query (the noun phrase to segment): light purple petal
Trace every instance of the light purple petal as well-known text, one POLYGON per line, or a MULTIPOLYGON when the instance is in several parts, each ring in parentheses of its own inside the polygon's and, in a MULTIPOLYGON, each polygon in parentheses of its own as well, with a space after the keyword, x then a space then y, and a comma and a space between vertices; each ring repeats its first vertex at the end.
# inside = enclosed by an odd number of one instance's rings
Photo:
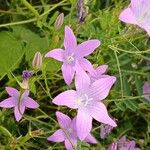
POLYGON ((19 97, 20 94, 18 90, 14 88, 10 87, 6 87, 6 90, 7 92, 10 96, 19 97))
POLYGON ((96 71, 98 75, 102 75, 102 74, 106 73, 107 69, 108 69, 108 65, 102 65, 98 67, 97 66, 96 71))
POLYGON ((107 111, 106 107, 103 103, 99 102, 93 102, 93 101, 87 105, 87 112, 96 120, 102 123, 107 124, 113 127, 116 127, 117 126, 113 119, 110 118, 107 111))
POLYGON ((71 123, 71 119, 66 115, 58 111, 57 110, 56 114, 58 122, 61 128, 62 128, 66 129, 70 127, 71 123))
POLYGON ((68 91, 63 92, 54 98, 52 102, 57 105, 64 106, 66 106, 70 108, 76 109, 77 108, 76 99, 76 91, 72 90, 68 90, 68 91))
POLYGON ((26 91, 22 94, 21 99, 23 99, 29 96, 29 90, 24 90, 26 91))
POLYGON ((65 141, 65 146, 67 150, 74 150, 74 148, 73 148, 71 143, 67 138, 65 141))
POLYGON ((52 135, 47 138, 48 141, 58 142, 62 142, 66 139, 65 138, 64 132, 60 129, 58 130, 52 135))
MULTIPOLYGON (((131 0, 131 6, 133 11, 134 11, 137 10, 135 11, 140 10, 140 6, 142 6, 143 0, 131 0)), ((144 1, 146 2, 148 0, 144 1)))
POLYGON ((65 63, 62 65, 62 69, 61 67, 62 71, 64 80, 67 85, 70 85, 73 79, 75 72, 75 71, 72 65, 66 64, 65 63))
POLYGON ((64 44, 65 50, 69 51, 73 51, 73 50, 77 45, 76 37, 75 36, 72 30, 69 26, 65 26, 65 31, 64 44))
POLYGON ((90 40, 86 41, 78 45, 75 49, 77 57, 82 58, 80 57, 88 56, 90 54, 100 45, 100 41, 98 40, 90 40))
POLYGON ((9 108, 11 108, 15 106, 16 104, 16 100, 14 98, 10 97, 11 98, 8 98, 4 100, 1 102, 0 103, 0 107, 9 108))
MULTIPOLYGON (((150 94, 150 86, 148 82, 145 82, 143 86, 143 94, 150 94)), ((145 99, 149 101, 150 101, 150 96, 145 96, 145 99)))
POLYGON ((45 56, 46 57, 50 57, 55 59, 59 61, 63 61, 64 59, 64 50, 59 48, 52 50, 48 52, 45 56))
POLYGON ((97 142, 97 141, 94 136, 93 137, 90 133, 85 139, 84 141, 85 141, 92 144, 96 144, 97 142))
POLYGON ((113 142, 114 143, 110 144, 108 150, 117 150, 117 143, 113 142))
POLYGON ((24 100, 24 102, 25 106, 29 108, 34 109, 39 107, 39 104, 31 98, 30 97, 26 97, 24 100))
POLYGON ((93 100, 101 100, 105 99, 108 95, 111 88, 115 82, 116 81, 116 77, 110 76, 109 77, 98 79, 100 80, 97 80, 94 82, 89 90, 89 96, 93 98, 95 99, 93 100))
POLYGON ((125 8, 127 9, 123 10, 123 13, 122 11, 119 17, 120 20, 127 23, 133 24, 137 24, 136 19, 134 15, 132 10, 130 9, 132 8, 125 8))
POLYGON ((150 24, 146 24, 144 25, 138 25, 142 28, 145 29, 148 35, 150 36, 150 24))
POLYGON ((76 70, 75 83, 75 85, 77 90, 80 91, 86 91, 89 87, 90 83, 90 79, 86 72, 84 71, 78 63, 76 63, 76 68, 75 66, 76 70))
POLYGON ((14 109, 14 114, 16 119, 16 121, 20 121, 22 117, 22 116, 24 114, 24 111, 25 111, 25 106, 20 105, 20 108, 18 108, 18 106, 15 107, 14 109), (19 109, 20 109, 20 110, 19 109))
POLYGON ((84 70, 89 72, 93 72, 93 70, 94 70, 92 65, 91 62, 84 58, 83 58, 79 60, 78 61, 80 65, 84 70))
POLYGON ((77 129, 77 134, 80 140, 83 141, 89 134, 92 128, 92 118, 88 113, 87 115, 86 111, 82 110, 79 109, 77 115, 76 125, 77 129))

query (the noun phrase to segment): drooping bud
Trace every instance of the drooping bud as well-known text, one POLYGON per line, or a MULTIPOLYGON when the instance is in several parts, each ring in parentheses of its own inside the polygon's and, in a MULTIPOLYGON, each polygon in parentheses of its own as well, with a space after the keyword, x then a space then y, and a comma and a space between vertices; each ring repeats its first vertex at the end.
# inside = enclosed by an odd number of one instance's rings
POLYGON ((33 59, 32 64, 33 69, 37 70, 41 69, 42 65, 42 56, 40 52, 36 52, 33 59))
POLYGON ((64 13, 61 13, 61 15, 60 13, 56 19, 55 24, 54 22, 54 27, 57 29, 59 29, 62 25, 64 21, 64 13))
POLYGON ((29 79, 32 75, 32 72, 27 70, 24 70, 22 73, 23 80, 21 84, 20 82, 19 85, 20 85, 22 89, 28 90, 29 89, 29 85, 28 81, 29 83, 29 79))

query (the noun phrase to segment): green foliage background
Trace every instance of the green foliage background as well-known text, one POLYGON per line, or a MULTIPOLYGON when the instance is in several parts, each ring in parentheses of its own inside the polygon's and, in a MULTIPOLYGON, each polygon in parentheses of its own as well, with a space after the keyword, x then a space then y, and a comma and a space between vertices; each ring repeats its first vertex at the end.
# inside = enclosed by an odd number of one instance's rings
MULTIPOLYGON (((16 79, 21 80, 21 74, 24 69, 32 70, 31 64, 35 52, 40 51, 43 55, 50 50, 57 47, 63 47, 64 25, 71 25, 77 37, 79 42, 89 39, 94 38, 101 40, 101 46, 91 55, 87 58, 95 65, 108 64, 109 68, 108 74, 117 76, 117 81, 110 94, 104 102, 108 107, 109 112, 117 121, 118 127, 104 140, 100 139, 100 124, 94 121, 92 133, 98 140, 98 145, 91 145, 79 142, 78 149, 85 150, 103 150, 107 149, 109 144, 118 139, 123 135, 127 135, 128 138, 136 141, 138 147, 144 150, 150 150, 150 106, 149 102, 145 101, 143 97, 142 88, 144 81, 150 82, 150 66, 146 64, 150 59, 150 41, 148 36, 145 31, 133 25, 124 24, 119 21, 118 17, 120 13, 129 3, 129 1, 121 0, 89 0, 86 5, 89 7, 89 13, 84 22, 79 24, 76 14, 76 0, 64 0, 60 1, 40 0, 30 0, 31 7, 29 10, 22 0, 8 0, 4 1, 0 1, 0 86, 0 99, 5 99, 7 96, 5 90, 5 86, 11 86, 19 89, 16 79), (63 26, 58 31, 54 27, 54 23, 57 17, 60 12, 64 12, 65 17, 63 26)), ((33 110, 26 110, 26 114, 20 123, 16 123, 13 117, 13 111, 10 109, 0 109, 0 150, 50 150, 55 149, 60 150, 65 148, 62 143, 51 143, 45 139, 59 127, 56 121, 55 112, 59 110, 70 116, 74 116, 77 114, 72 110, 68 111, 67 107, 57 107, 51 103, 52 98, 68 88, 63 81, 60 69, 61 64, 54 60, 50 59, 44 59, 42 70, 36 75, 31 78, 30 83, 31 96, 40 103, 40 108, 33 110)))

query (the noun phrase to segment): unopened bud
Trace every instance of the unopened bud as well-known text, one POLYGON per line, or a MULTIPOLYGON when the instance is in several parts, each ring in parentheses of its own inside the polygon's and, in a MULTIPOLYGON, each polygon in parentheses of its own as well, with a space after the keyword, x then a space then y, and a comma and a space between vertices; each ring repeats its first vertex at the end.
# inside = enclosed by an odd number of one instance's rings
POLYGON ((61 15, 60 13, 56 19, 55 24, 54 22, 54 27, 57 29, 59 29, 62 25, 64 21, 64 13, 61 13, 61 15))
POLYGON ((33 59, 32 64, 33 69, 37 70, 40 69, 41 69, 42 65, 42 56, 40 52, 36 52, 33 59))
POLYGON ((21 88, 25 90, 28 90, 29 88, 29 82, 28 84, 29 80, 30 79, 23 79, 23 81, 24 82, 20 83, 21 88))

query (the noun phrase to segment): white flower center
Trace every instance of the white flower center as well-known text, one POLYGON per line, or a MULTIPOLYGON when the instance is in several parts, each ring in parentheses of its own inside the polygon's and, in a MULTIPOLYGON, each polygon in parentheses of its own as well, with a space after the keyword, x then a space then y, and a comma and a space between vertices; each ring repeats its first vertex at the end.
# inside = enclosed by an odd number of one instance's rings
POLYGON ((72 53, 72 54, 66 57, 66 61, 69 65, 71 63, 75 60, 74 56, 74 53, 72 53))
POLYGON ((77 104, 79 107, 83 107, 87 106, 88 103, 93 100, 93 98, 89 98, 87 94, 84 94, 80 96, 77 98, 77 104))

